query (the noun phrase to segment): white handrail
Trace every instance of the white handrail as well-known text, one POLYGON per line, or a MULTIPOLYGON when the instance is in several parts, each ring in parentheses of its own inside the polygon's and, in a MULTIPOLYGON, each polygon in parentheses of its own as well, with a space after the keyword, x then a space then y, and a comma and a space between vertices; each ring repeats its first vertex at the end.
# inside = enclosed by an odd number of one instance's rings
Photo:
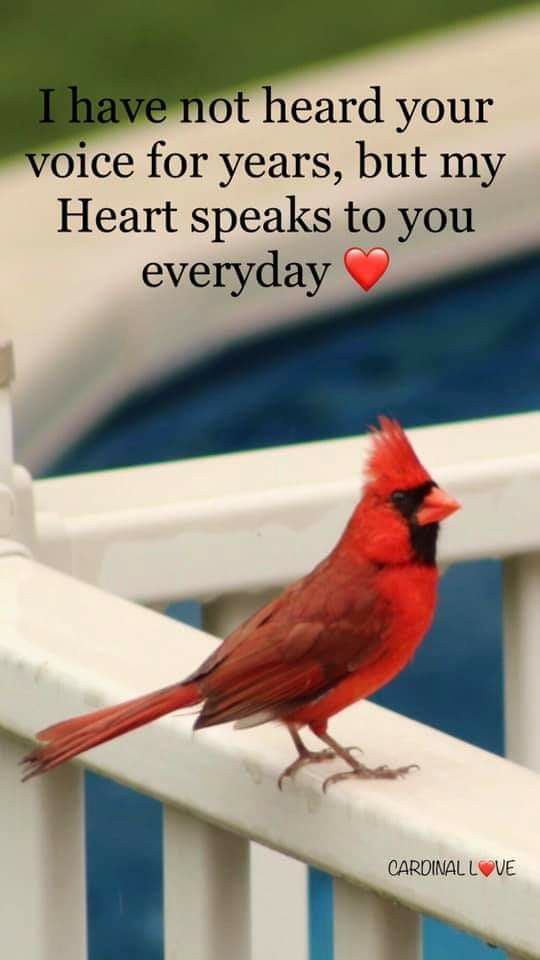
MULTIPOLYGON (((83 759, 90 766, 221 826, 324 868, 355 883, 361 883, 412 908, 440 916, 518 954, 537 956, 540 928, 537 906, 540 893, 540 778, 529 771, 369 703, 362 703, 335 718, 334 731, 344 742, 360 741, 369 760, 394 764, 415 761, 422 767, 418 774, 398 783, 377 782, 344 784, 323 796, 321 788, 322 773, 316 769, 301 772, 295 785, 280 793, 275 778, 290 757, 290 746, 280 729, 269 727, 240 732, 224 727, 192 734, 190 717, 170 717, 91 752, 83 759), (464 876, 457 882, 428 882, 420 876, 393 876, 388 859, 450 859, 474 866, 486 856, 499 862, 515 860, 515 877, 464 876), (519 796, 519 816, 509 817, 519 796)), ((163 684, 190 671, 213 645, 215 639, 20 557, 3 558, 0 586, 0 724, 23 737, 57 718, 163 684)), ((26 784, 28 792, 39 788, 39 784, 26 784)))
MULTIPOLYGON (((358 497, 367 438, 353 438, 40 481, 35 486, 38 534, 36 557, 61 569, 66 559, 77 576, 113 592, 146 603, 254 591, 279 586, 303 574, 332 547, 358 497)), ((511 555, 536 550, 540 545, 540 413, 533 413, 410 430, 410 437, 434 476, 464 502, 464 508, 443 531, 440 548, 442 562, 511 555)))

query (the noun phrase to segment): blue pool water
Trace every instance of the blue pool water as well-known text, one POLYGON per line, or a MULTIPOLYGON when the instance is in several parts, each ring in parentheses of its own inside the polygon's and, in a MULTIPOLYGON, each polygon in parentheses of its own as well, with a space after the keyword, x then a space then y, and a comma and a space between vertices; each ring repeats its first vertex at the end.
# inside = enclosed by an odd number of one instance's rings
MULTIPOLYGON (((402 298, 389 299, 370 309, 320 317, 320 323, 236 345, 160 387, 132 399, 55 464, 54 473, 91 470, 359 433, 381 412, 392 413, 409 426, 540 408, 540 259, 538 255, 402 298)), ((435 626, 409 669, 374 698, 377 702, 495 752, 502 752, 501 586, 499 565, 493 561, 453 567, 442 580, 440 607, 435 626)), ((90 960, 111 960, 125 956, 133 960, 160 960, 162 952, 161 814, 159 804, 91 775, 87 787, 90 936, 90 960)), ((425 924, 426 958, 433 960, 498 958, 501 953, 429 919, 425 924)), ((314 870, 310 875, 312 960, 327 960, 331 955, 331 881, 314 870)))

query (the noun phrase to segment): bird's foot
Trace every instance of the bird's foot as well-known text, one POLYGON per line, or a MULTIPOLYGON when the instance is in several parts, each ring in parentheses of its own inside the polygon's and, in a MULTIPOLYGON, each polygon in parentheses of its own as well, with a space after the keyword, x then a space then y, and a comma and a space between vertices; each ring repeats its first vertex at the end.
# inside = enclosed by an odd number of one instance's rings
POLYGON ((295 761, 285 768, 278 780, 278 786, 281 791, 283 783, 286 779, 294 777, 297 771, 306 766, 315 763, 321 762, 335 758, 334 751, 327 749, 319 751, 307 751, 299 755, 295 761))
POLYGON ((345 780, 355 778, 367 780, 372 779, 381 779, 394 780, 404 777, 413 769, 420 769, 418 764, 412 764, 396 768, 390 768, 386 765, 382 765, 375 768, 369 768, 363 765, 355 762, 351 770, 335 774, 327 778, 323 784, 323 792, 327 792, 328 787, 335 783, 345 780))
MULTIPOLYGON (((278 780, 278 784, 280 791, 283 787, 283 783, 286 779, 291 778, 303 767, 312 764, 334 759, 336 758, 336 753, 331 749, 325 749, 318 751, 311 751, 306 749, 306 751, 301 753, 293 763, 292 763, 283 771, 278 780)), ((356 750, 362 752, 360 747, 349 747, 348 751, 356 750)))

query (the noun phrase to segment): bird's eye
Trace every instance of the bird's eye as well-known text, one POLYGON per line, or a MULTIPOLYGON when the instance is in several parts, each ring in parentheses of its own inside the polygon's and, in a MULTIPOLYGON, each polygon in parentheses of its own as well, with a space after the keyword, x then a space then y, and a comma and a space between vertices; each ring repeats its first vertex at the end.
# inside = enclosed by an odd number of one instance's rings
POLYGON ((396 490, 391 496, 391 500, 393 504, 397 505, 404 504, 406 497, 406 492, 402 490, 396 490))

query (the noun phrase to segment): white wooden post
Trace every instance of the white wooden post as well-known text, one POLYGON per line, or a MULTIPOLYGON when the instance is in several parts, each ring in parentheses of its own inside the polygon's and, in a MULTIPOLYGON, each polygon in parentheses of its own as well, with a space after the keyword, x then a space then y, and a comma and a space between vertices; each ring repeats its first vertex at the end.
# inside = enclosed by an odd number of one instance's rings
POLYGON ((68 766, 29 783, 21 784, 18 762, 28 746, 22 741, 0 732, 0 937, 2 957, 42 960, 82 960, 86 955, 86 920, 83 775, 79 769, 68 766))
MULTIPOLYGON (((54 960, 81 960, 86 954, 86 915, 83 778, 81 771, 70 766, 27 784, 21 783, 19 762, 28 745, 0 730, 0 942, 2 956, 54 960)), ((18 552, 19 546, 13 539, 15 525, 13 487, 13 446, 10 386, 14 373, 12 344, 4 341, 0 346, 0 535, 5 553, 18 552)))
POLYGON ((0 537, 9 536, 13 523, 13 503, 11 499, 13 483, 13 436, 10 388, 14 373, 13 347, 10 341, 0 341, 0 537))
MULTIPOLYGON (((273 960, 278 956, 303 960, 307 960, 308 951, 307 896, 307 871, 303 864, 253 842, 251 846, 251 943, 253 960, 273 960)), ((204 607, 204 628, 222 638, 275 595, 274 591, 254 594, 237 594, 226 596, 204 607)))
POLYGON ((342 880, 334 880, 334 960, 416 960, 420 960, 422 952, 421 935, 421 920, 418 914, 386 898, 342 880))
POLYGON ((13 463, 12 434, 12 422, 10 396, 10 385, 14 378, 14 358, 12 341, 4 340, 0 342, 0 405, 1 409, 0 442, 0 448, 2 452, 2 473, 0 477, 4 482, 9 478, 3 475, 5 469, 13 463))
POLYGON ((505 718, 506 752, 509 758, 540 773, 540 552, 507 559, 504 563, 504 655, 505 677, 505 718))
POLYGON ((228 832, 197 819, 188 813, 166 806, 164 810, 164 884, 165 960, 250 960, 249 881, 249 842, 228 832))
MULTIPOLYGON (((506 559, 503 566, 504 614, 504 699, 505 721, 505 753, 511 760, 540 772, 540 553, 520 555, 506 559)), ((518 960, 518 954, 511 954, 507 960, 518 960)))

